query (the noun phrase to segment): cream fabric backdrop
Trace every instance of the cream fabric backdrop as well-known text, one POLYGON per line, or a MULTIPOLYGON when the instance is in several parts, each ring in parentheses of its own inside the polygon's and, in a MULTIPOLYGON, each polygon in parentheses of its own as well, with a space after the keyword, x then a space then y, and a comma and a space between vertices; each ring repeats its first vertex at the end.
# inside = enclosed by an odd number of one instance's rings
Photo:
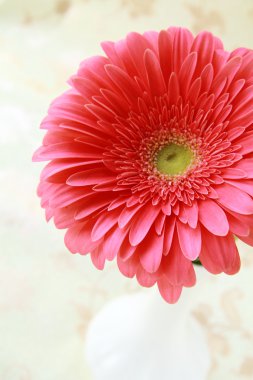
MULTIPOLYGON (((212 1, 194 0, 34 0, 0 0, 0 167, 0 216, 0 376, 0 380, 91 380, 83 354, 84 336, 90 319, 108 300, 127 292, 134 292, 139 288, 135 281, 123 278, 117 271, 114 264, 108 265, 104 273, 94 269, 88 257, 73 256, 64 248, 62 231, 57 231, 51 224, 47 225, 35 193, 41 165, 31 163, 32 152, 40 144, 43 134, 38 128, 40 121, 45 114, 50 101, 66 88, 66 81, 70 74, 74 73, 80 61, 86 57, 101 52, 99 41, 123 38, 128 31, 160 30, 174 24, 188 27, 195 33, 205 28, 220 36, 228 49, 243 46, 253 48, 253 0, 216 0, 212 1)), ((203 275, 199 291, 199 301, 193 315, 200 321, 207 337, 212 359, 208 380, 224 380, 253 379, 253 250, 240 243, 239 247, 242 253, 242 268, 239 275, 232 277, 203 275)), ((185 290, 190 298, 190 290, 185 290)))

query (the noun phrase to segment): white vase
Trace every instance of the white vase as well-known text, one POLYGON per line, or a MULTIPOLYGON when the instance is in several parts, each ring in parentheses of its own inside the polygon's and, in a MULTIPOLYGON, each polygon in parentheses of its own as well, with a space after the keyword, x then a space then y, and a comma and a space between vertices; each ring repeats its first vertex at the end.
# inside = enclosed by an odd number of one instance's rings
POLYGON ((149 290, 149 291, 121 297, 109 303, 91 322, 86 337, 86 359, 90 367, 93 380, 205 380, 210 366, 210 358, 203 330, 191 312, 195 304, 193 290, 184 291, 177 304, 169 305, 161 298, 157 291, 149 290))

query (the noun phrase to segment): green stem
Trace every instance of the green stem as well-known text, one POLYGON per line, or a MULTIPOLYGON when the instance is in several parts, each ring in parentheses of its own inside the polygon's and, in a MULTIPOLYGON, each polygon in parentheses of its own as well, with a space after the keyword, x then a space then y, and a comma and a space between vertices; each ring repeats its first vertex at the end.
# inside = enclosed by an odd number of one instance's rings
POLYGON ((197 265, 202 266, 202 264, 198 258, 197 259, 193 261, 193 264, 197 265))

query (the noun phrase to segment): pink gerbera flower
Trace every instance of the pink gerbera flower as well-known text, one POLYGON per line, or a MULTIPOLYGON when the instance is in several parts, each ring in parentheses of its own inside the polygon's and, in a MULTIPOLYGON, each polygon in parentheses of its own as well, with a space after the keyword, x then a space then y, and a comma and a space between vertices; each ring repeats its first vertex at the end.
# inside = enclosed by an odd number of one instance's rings
POLYGON ((194 286, 196 279, 192 261, 198 259, 209 272, 233 274, 240 269, 240 260, 234 239, 234 235, 253 246, 253 51, 242 48, 229 52, 225 51, 221 41, 208 32, 203 32, 194 37, 188 30, 180 28, 171 28, 160 32, 130 33, 127 38, 116 43, 106 42, 102 44, 106 57, 96 56, 82 62, 78 71, 69 81, 71 88, 53 102, 41 127, 47 130, 42 147, 35 153, 34 161, 50 161, 42 172, 38 192, 48 220, 53 217, 56 227, 66 229, 65 242, 71 253, 90 254, 94 265, 102 270, 106 260, 117 258, 118 268, 127 277, 135 277, 142 286, 150 287, 156 283, 163 298, 170 303, 176 302, 184 286, 194 286))

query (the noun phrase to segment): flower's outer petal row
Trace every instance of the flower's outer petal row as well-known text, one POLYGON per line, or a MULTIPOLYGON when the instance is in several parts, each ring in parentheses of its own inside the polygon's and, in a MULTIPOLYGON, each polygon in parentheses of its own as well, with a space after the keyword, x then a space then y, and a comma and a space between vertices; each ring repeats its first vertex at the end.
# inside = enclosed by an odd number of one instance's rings
POLYGON ((229 274, 233 274, 238 272, 240 268, 240 259, 239 255, 234 239, 233 235, 231 233, 224 237, 214 236, 207 231, 203 231, 203 235, 205 235, 205 239, 203 240, 202 249, 200 254, 200 258, 201 262, 206 269, 213 274, 217 274, 223 272, 229 274))

